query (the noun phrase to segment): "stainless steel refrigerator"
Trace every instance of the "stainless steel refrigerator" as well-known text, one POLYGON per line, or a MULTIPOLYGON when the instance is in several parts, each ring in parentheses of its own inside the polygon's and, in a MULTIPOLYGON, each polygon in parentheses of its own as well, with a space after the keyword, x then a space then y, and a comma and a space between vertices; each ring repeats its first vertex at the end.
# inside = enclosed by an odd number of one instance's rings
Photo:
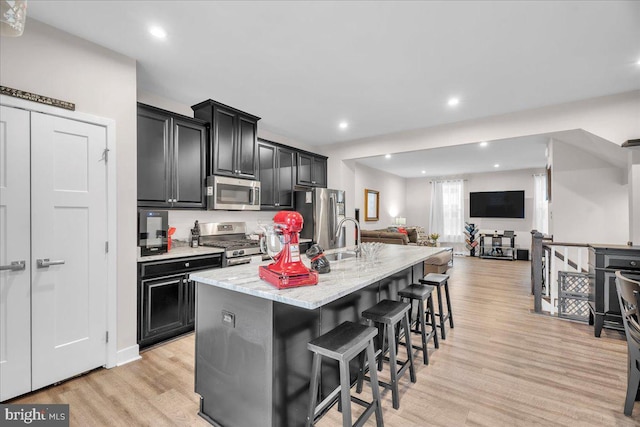
POLYGON ((335 238, 338 224, 345 216, 345 191, 322 188, 315 188, 307 191, 295 191, 295 209, 304 217, 304 225, 299 237, 303 238, 312 239, 314 243, 318 243, 324 250, 345 247, 346 238, 344 229, 339 238, 335 238))

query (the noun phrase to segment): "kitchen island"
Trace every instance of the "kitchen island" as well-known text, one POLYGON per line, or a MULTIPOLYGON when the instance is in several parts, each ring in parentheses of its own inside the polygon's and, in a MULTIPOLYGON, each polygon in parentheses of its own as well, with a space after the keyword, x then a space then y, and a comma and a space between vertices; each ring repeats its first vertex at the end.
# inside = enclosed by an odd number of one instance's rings
MULTIPOLYGON (((202 271, 192 274, 189 278, 197 283, 196 306, 196 391, 201 397, 200 415, 216 426, 299 426, 304 424, 306 418, 312 355, 307 349, 308 342, 345 321, 359 321, 361 312, 385 298, 396 299, 398 291, 423 277, 423 266, 426 259, 447 249, 437 247, 386 245, 376 261, 372 262, 359 258, 350 258, 331 262, 331 273, 320 275, 318 285, 279 290, 258 278, 258 263, 221 269, 202 271)), ((323 362, 321 388, 324 398, 338 383, 337 365, 323 362)), ((351 373, 354 377, 358 369, 354 366, 351 373)))

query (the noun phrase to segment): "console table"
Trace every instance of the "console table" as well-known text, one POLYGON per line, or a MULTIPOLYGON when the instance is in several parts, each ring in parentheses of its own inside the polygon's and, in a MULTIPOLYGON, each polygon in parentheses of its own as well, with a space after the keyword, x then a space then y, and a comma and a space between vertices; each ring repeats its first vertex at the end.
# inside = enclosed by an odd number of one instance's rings
POLYGON ((484 234, 484 233, 479 236, 480 247, 479 258, 501 259, 514 260, 515 258, 515 234, 511 234, 506 236, 503 234, 484 234), (487 246, 485 243, 485 238, 491 237, 491 245, 487 246), (505 239, 508 244, 509 245, 505 245, 505 239))

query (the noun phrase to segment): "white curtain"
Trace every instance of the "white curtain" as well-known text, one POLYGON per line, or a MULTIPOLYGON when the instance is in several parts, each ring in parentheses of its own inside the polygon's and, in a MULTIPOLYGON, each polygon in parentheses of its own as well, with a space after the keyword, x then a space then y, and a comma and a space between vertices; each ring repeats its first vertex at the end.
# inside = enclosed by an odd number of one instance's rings
POLYGON ((430 226, 429 233, 436 233, 440 234, 440 241, 450 243, 459 243, 464 241, 463 228, 464 230, 464 197, 463 180, 452 180, 450 181, 432 181, 432 188, 430 226))
POLYGON ((534 209, 533 228, 544 234, 548 234, 548 214, 547 187, 548 183, 546 174, 536 174, 534 177, 534 209))

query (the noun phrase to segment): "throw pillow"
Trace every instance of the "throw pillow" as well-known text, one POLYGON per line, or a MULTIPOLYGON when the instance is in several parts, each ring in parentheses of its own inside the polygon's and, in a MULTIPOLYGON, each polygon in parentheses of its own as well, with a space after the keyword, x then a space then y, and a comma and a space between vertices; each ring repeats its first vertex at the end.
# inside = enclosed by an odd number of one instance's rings
POLYGON ((407 232, 410 243, 417 243, 418 239, 418 233, 417 229, 413 228, 412 229, 408 229, 407 232))
POLYGON ((399 232, 407 235, 408 234, 407 230, 403 227, 398 227, 397 231, 399 232))

